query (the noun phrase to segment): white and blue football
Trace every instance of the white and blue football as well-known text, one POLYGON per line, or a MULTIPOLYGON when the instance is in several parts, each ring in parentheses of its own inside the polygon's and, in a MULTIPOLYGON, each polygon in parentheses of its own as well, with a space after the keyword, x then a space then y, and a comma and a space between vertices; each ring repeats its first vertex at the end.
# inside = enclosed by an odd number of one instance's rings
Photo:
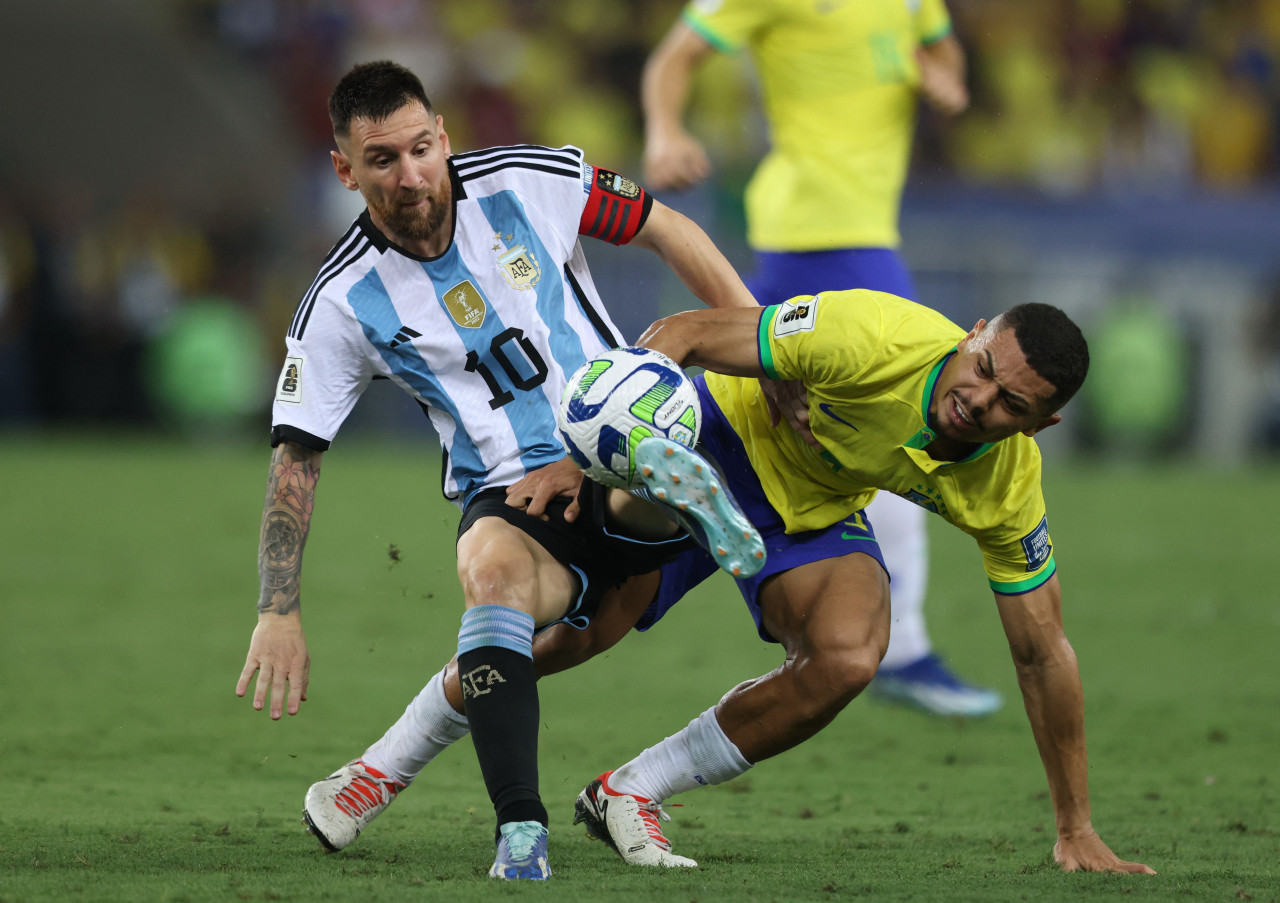
POLYGON ((674 361, 659 352, 637 347, 621 347, 600 355, 580 367, 568 381, 557 414, 557 423, 566 450, 587 476, 607 486, 626 489, 642 485, 635 471, 634 452, 640 441, 651 436, 664 437, 691 448, 697 443, 701 422, 701 412, 695 384, 674 361))

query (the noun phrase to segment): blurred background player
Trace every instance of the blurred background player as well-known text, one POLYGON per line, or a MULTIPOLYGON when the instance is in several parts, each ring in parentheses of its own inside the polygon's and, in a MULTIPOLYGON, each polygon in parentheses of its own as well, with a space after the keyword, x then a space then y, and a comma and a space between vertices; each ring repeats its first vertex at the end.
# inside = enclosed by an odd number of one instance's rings
MULTIPOLYGON (((694 0, 650 56, 643 74, 642 99, 646 129, 644 175, 650 189, 685 189, 707 178, 712 168, 702 144, 683 126, 682 117, 695 71, 715 52, 747 48, 759 79, 772 147, 755 171, 745 193, 747 237, 758 267, 747 285, 762 306, 831 289, 868 288, 918 300, 910 274, 897 250, 900 200, 910 155, 918 94, 942 114, 957 115, 968 107, 964 55, 942 0, 817 0, 694 0)), ((960 680, 933 651, 922 612, 929 568, 924 510, 897 496, 881 492, 869 509, 892 580, 892 630, 890 643, 871 693, 942 715, 986 716, 1002 707, 1001 694, 960 680)))

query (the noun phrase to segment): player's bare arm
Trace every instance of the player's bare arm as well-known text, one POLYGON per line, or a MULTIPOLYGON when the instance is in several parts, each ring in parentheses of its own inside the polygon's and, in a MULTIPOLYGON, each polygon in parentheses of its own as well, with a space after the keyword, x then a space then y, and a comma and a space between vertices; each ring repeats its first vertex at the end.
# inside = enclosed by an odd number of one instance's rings
POLYGON ((657 321, 646 331, 637 344, 665 354, 683 367, 697 366, 728 375, 758 378, 766 375, 761 367, 757 347, 757 330, 763 309, 756 307, 694 310, 681 312, 657 321))
POLYGON ((654 200, 645 223, 630 243, 651 250, 678 276, 691 293, 709 307, 741 307, 758 309, 757 303, 734 268, 700 227, 686 216, 654 200))
POLYGON ((285 710, 295 715, 306 697, 310 661, 300 614, 301 557, 309 531, 322 454, 287 441, 275 448, 270 466, 259 545, 260 595, 258 605, 259 618, 235 693, 243 697, 254 674, 258 675, 253 700, 255 710, 263 709, 270 695, 270 716, 277 721, 285 710))
POLYGON ((1088 783, 1088 766, 1084 722, 1083 692, 1076 657, 1062 627, 1060 586, 1056 574, 1038 589, 1016 596, 996 594, 996 601, 1010 647, 1024 703, 1047 778, 1055 814, 1058 838, 1053 854, 1064 870, 1108 871, 1136 873, 1155 873, 1145 864, 1121 860, 1100 840, 1091 823, 1088 783))
POLYGON ((645 120, 644 179, 651 188, 682 190, 707 178, 711 172, 711 166, 704 147, 685 128, 682 121, 694 72, 713 51, 711 46, 683 22, 678 21, 648 59, 642 75, 641 97, 645 120))
POLYGON ((269 474, 259 548, 259 570, 261 587, 258 609, 260 613, 290 614, 300 607, 300 584, 302 555, 312 516, 322 454, 291 442, 283 442, 274 450, 269 474))

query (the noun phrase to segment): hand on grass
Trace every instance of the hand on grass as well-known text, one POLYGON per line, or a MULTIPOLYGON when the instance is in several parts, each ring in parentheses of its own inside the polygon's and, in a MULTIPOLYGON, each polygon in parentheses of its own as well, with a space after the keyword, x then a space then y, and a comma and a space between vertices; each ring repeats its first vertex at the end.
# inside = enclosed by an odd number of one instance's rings
POLYGON ((310 660, 300 618, 297 614, 285 615, 267 613, 260 616, 259 622, 253 633, 245 664, 236 687, 236 695, 243 698, 255 671, 258 675, 253 700, 254 709, 261 712, 270 694, 270 718, 279 721, 285 709, 287 684, 287 712, 295 716, 306 699, 310 660))
POLYGON ((564 514, 565 521, 572 522, 578 515, 580 509, 576 497, 584 475, 571 458, 566 457, 553 463, 531 471, 507 489, 506 503, 510 506, 524 509, 529 515, 546 519, 545 508, 556 497, 562 496, 572 499, 564 514))
POLYGON ((1112 852, 1091 828, 1086 834, 1072 837, 1060 837, 1053 850, 1054 860, 1062 867, 1063 871, 1101 871, 1121 873, 1156 874, 1154 870, 1144 864, 1122 860, 1112 852))

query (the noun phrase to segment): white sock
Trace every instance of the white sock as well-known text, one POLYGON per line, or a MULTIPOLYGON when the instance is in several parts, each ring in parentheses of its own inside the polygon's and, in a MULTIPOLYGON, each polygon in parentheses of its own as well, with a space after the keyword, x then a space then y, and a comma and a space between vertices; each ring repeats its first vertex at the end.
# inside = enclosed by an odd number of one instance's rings
POLYGON ((469 724, 465 715, 455 712, 445 697, 443 671, 435 675, 382 737, 368 748, 362 758, 367 765, 406 785, 412 782, 424 767, 440 753, 469 733, 469 724))
POLYGON ((880 492, 866 510, 873 527, 891 579, 891 631, 889 645, 881 664, 884 669, 899 668, 917 661, 933 650, 926 628, 923 610, 928 578, 928 551, 926 527, 927 512, 922 508, 888 492, 880 492))
POLYGON ((649 748, 614 772, 609 779, 610 789, 660 802, 675 794, 701 786, 718 784, 738 776, 752 767, 721 729, 713 707, 697 717, 678 733, 649 748))

